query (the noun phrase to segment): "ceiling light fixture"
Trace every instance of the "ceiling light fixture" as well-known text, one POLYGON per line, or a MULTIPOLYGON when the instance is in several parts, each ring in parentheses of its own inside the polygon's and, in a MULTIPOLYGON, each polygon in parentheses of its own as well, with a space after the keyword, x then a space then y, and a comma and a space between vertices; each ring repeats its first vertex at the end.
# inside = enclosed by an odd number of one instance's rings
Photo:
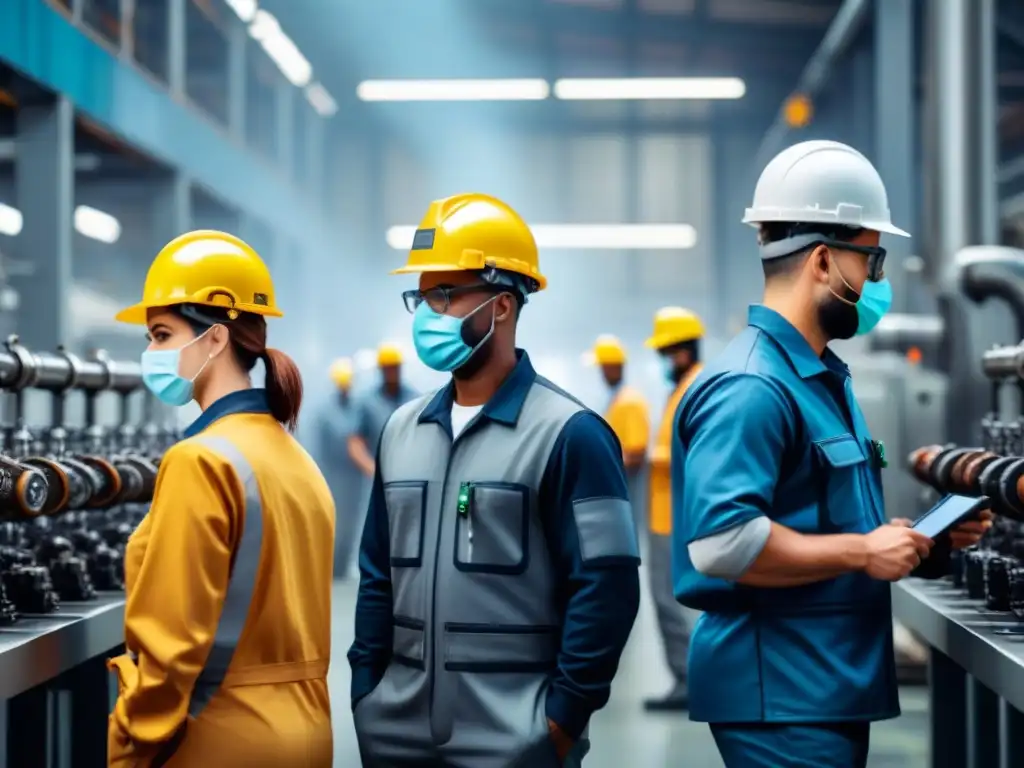
POLYGON ((254 18, 258 9, 256 0, 225 0, 226 4, 231 8, 241 21, 247 24, 251 22, 254 18))
POLYGON ((507 101, 526 101, 545 100, 550 94, 550 86, 545 80, 536 79, 458 80, 368 80, 357 84, 356 95, 361 101, 373 102, 507 101))
MULTIPOLYGON (((697 232, 693 226, 686 224, 611 224, 597 225, 575 224, 545 224, 530 226, 539 248, 557 250, 672 250, 693 248, 697 242, 697 232)), ((393 226, 387 230, 385 237, 389 247, 395 250, 410 250, 416 228, 411 226, 393 226)))
POLYGON ((121 225, 117 218, 107 213, 85 205, 79 205, 74 211, 74 225, 76 230, 84 236, 108 244, 113 244, 120 238, 122 230, 121 225))
POLYGON ((263 9, 256 11, 248 30, 250 36, 260 44, 282 73, 293 85, 303 88, 312 80, 312 66, 295 44, 283 31, 276 17, 263 9))
POLYGON ((329 117, 337 113, 338 109, 338 105, 320 82, 315 82, 306 87, 305 92, 306 99, 318 114, 325 117, 329 117))
POLYGON ((732 77, 717 78, 630 78, 616 79, 580 78, 560 79, 554 82, 553 92, 556 98, 563 100, 733 100, 742 98, 746 92, 744 80, 732 77))
POLYGON ((21 211, 6 204, 0 203, 0 234, 11 236, 16 236, 21 232, 23 225, 23 217, 21 211))

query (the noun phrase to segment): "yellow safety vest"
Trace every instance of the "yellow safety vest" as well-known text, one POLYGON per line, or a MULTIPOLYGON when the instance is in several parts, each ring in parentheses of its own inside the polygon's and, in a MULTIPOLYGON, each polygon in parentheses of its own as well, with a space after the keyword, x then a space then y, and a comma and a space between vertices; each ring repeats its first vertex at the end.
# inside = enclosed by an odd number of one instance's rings
POLYGON ((668 400, 656 437, 650 461, 649 513, 649 523, 651 532, 660 535, 670 535, 672 530, 671 473, 670 461, 675 415, 682 398, 689 387, 701 371, 702 365, 698 363, 694 365, 684 378, 678 384, 668 400))
POLYGON ((624 452, 646 451, 650 437, 650 421, 648 405, 639 391, 629 387, 621 387, 608 407, 605 418, 617 436, 624 452))

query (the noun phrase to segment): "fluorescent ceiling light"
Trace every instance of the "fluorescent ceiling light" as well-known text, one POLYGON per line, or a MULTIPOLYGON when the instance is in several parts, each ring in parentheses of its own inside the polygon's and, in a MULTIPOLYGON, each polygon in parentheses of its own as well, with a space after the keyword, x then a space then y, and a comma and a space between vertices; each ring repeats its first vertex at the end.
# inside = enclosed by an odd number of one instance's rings
MULTIPOLYGON (((111 245, 119 240, 122 230, 120 222, 112 215, 89 206, 81 205, 75 208, 73 218, 75 230, 84 236, 111 245)), ((23 225, 23 215, 18 209, 0 202, 0 234, 15 236, 21 233, 23 225)))
POLYGON ((723 78, 636 78, 614 79, 559 79, 554 84, 554 95, 563 100, 706 100, 739 99, 745 95, 745 82, 739 78, 727 77, 723 78))
MULTIPOLYGON (((689 224, 621 224, 599 225, 571 224, 544 224, 530 226, 539 247, 547 249, 624 250, 663 250, 690 249, 697 244, 697 231, 689 224)), ((393 226, 386 231, 386 241, 393 250, 410 250, 416 228, 409 226, 393 226)))
POLYGON ((312 66, 299 50, 293 41, 283 32, 277 19, 267 11, 261 9, 256 11, 248 31, 251 37, 259 43, 267 54, 275 63, 286 78, 294 85, 301 88, 305 87, 312 78, 312 66))
POLYGON ((256 0, 225 0, 226 4, 231 8, 242 22, 249 23, 253 20, 257 12, 257 4, 256 0))
POLYGON ((517 101, 546 99, 550 93, 550 87, 544 79, 467 80, 370 80, 359 83, 356 90, 357 97, 363 101, 517 101))
POLYGON ((10 236, 16 236, 21 232, 23 225, 23 217, 21 211, 6 204, 0 203, 0 233, 10 236))
POLYGON ((307 100, 316 112, 320 115, 328 118, 338 112, 338 105, 321 83, 316 82, 311 84, 305 89, 305 93, 307 100))
POLYGON ((74 210, 74 225, 77 231, 84 236, 108 244, 114 244, 121 236, 121 226, 118 220, 112 215, 88 206, 80 205, 74 210))

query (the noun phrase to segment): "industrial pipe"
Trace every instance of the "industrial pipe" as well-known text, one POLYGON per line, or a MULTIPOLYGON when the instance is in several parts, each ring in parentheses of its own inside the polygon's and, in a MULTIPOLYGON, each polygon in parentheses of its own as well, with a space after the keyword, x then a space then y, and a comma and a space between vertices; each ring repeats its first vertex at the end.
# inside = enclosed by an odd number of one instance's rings
MULTIPOLYGON (((835 71, 841 58, 853 43, 865 23, 872 4, 866 0, 845 0, 837 11, 820 44, 805 67, 792 94, 813 98, 823 89, 830 77, 835 71)), ((781 108, 776 119, 763 138, 757 153, 757 166, 763 167, 774 154, 779 151, 789 130, 781 108)))
POLYGON ((1005 346, 1001 347, 995 347, 985 352, 982 359, 982 369, 985 376, 990 379, 998 381, 1007 379, 1018 378, 1024 379, 1024 346, 1005 346))
POLYGON ((934 315, 919 315, 896 313, 889 313, 883 317, 868 337, 870 351, 893 351, 902 353, 912 347, 936 347, 941 343, 945 329, 944 323, 941 317, 934 315))
POLYGON ((1014 316, 1016 324, 1016 340, 1024 340, 1024 250, 1002 246, 989 245, 964 247, 957 254, 955 260, 963 293, 974 302, 980 304, 990 298, 1000 298, 1008 304, 1014 316))
POLYGON ((97 354, 94 360, 83 360, 63 350, 55 352, 32 352, 19 343, 18 337, 11 335, 0 349, 0 389, 18 391, 29 388, 60 392, 72 389, 97 392, 109 389, 126 394, 142 388, 141 367, 138 363, 112 361, 103 354, 97 354))

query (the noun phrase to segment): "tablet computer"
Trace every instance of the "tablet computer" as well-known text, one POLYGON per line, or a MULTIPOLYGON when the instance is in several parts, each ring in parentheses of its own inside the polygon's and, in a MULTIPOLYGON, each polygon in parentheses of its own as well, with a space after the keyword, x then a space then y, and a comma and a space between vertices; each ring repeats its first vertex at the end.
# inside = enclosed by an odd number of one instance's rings
POLYGON ((913 528, 932 539, 937 537, 975 515, 980 511, 989 507, 990 501, 987 497, 972 497, 953 494, 944 497, 931 509, 913 522, 913 528))

